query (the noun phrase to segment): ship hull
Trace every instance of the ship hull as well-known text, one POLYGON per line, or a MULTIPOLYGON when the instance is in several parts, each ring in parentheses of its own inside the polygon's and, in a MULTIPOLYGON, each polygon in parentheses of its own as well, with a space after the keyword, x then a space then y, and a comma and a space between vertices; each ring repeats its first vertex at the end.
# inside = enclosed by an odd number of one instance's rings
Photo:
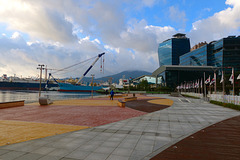
MULTIPOLYGON (((39 90, 39 85, 40 87, 39 83, 23 82, 0 82, 0 90, 39 90)), ((48 84, 49 89, 51 87, 58 87, 58 85, 56 84, 48 84)), ((42 83, 41 86, 41 90, 45 90, 45 87, 46 83, 42 83)))
POLYGON ((66 92, 93 92, 91 91, 95 92, 103 87, 99 86, 85 86, 75 85, 64 83, 59 83, 59 85, 60 89, 57 91, 66 92))

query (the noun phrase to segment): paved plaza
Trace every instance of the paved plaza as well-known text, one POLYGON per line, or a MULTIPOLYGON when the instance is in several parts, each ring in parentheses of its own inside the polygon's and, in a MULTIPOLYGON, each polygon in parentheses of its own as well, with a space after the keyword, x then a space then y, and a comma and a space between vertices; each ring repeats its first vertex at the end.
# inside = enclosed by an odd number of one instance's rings
POLYGON ((167 95, 158 95, 159 97, 173 100, 174 102, 172 106, 165 109, 124 120, 91 128, 57 135, 24 142, 0 147, 0 160, 7 160, 72 160, 138 160, 142 159, 145 160, 150 159, 170 146, 176 143, 190 135, 206 127, 229 118, 240 115, 240 112, 230 109, 211 104, 202 100, 180 97, 171 97, 167 95))

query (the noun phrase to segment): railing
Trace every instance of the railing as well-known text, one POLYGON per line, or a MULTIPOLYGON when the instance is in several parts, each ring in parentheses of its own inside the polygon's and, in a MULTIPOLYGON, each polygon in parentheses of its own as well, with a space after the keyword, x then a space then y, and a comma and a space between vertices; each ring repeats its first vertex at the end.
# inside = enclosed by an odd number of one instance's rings
POLYGON ((240 96, 226 95, 225 94, 223 99, 223 95, 211 94, 210 96, 210 100, 213 100, 226 103, 231 103, 236 105, 240 105, 240 96))
MULTIPOLYGON (((206 96, 210 99, 209 100, 219 101, 220 102, 227 103, 231 103, 236 105, 240 105, 240 96, 226 95, 225 94, 223 99, 223 95, 219 94, 209 94, 206 96)), ((181 94, 183 94, 196 97, 203 98, 203 94, 196 93, 190 92, 181 92, 181 94)))
POLYGON ((181 92, 181 94, 187 95, 200 98, 203 98, 203 94, 191 92, 181 92))

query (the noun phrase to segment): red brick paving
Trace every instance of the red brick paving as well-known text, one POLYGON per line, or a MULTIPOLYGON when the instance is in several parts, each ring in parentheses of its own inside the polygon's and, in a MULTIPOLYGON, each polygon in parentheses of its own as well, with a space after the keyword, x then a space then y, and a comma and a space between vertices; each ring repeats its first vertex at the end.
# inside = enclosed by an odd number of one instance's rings
MULTIPOLYGON (((164 109, 169 107, 171 106, 165 105, 156 104, 150 103, 148 101, 153 99, 139 99, 141 100, 137 100, 126 102, 126 106, 129 108, 130 108, 141 111, 149 113, 164 109)), ((161 99, 163 98, 159 98, 157 99, 161 99)))
POLYGON ((0 120, 13 120, 24 121, 37 122, 46 123, 67 124, 71 125, 90 126, 97 126, 106 124, 134 117, 139 116, 146 114, 147 113, 127 108, 122 108, 114 106, 55 106, 57 105, 49 106, 26 106, 13 108, 1 109, 0 116, 0 120))
POLYGON ((186 138, 172 146, 168 148, 151 159, 152 160, 240 160, 240 116, 236 116, 238 117, 231 118, 227 120, 220 122, 204 129, 186 138))

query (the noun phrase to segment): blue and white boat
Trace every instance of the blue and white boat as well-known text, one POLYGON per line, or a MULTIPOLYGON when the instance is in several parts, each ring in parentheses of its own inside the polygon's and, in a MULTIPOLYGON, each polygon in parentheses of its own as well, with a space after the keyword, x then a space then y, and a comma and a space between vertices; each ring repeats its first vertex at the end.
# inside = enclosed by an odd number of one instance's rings
POLYGON ((87 86, 75 85, 68 83, 58 83, 59 87, 58 91, 65 92, 89 92, 94 91, 94 92, 100 89, 102 89, 102 86, 87 86))

